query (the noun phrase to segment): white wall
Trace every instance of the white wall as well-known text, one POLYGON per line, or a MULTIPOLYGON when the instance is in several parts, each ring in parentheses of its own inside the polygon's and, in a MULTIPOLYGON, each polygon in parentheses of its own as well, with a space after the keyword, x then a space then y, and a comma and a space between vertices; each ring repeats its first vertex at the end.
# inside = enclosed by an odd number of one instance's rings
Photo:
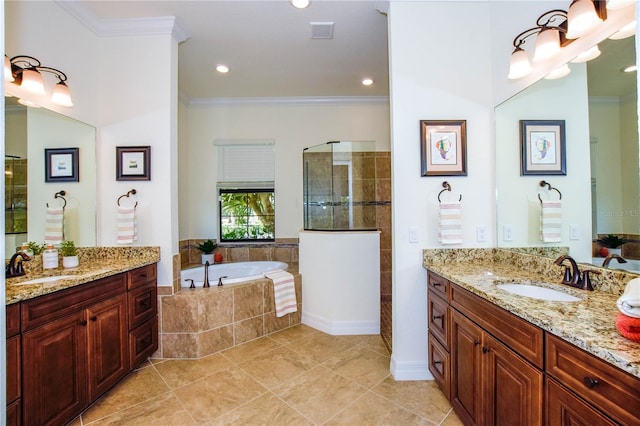
POLYGON ((376 151, 389 151, 389 109, 386 99, 369 102, 337 99, 325 102, 315 102, 303 99, 293 100, 278 100, 255 102, 224 102, 205 105, 191 105, 188 110, 187 141, 181 140, 180 155, 186 155, 187 161, 181 160, 179 174, 180 190, 180 239, 201 238, 218 238, 216 183, 216 154, 214 141, 220 139, 266 139, 275 141, 275 156, 276 238, 296 238, 303 225, 302 202, 302 153, 304 148, 334 140, 361 140, 376 141, 376 151))

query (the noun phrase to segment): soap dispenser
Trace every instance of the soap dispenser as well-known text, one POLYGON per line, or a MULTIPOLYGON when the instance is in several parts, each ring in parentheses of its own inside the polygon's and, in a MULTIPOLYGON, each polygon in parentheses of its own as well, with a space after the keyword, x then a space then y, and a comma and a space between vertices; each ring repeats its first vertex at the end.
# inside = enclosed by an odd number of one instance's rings
POLYGON ((43 253, 42 259, 43 269, 53 269, 58 267, 59 260, 58 256, 58 252, 52 244, 47 244, 45 251, 43 253))

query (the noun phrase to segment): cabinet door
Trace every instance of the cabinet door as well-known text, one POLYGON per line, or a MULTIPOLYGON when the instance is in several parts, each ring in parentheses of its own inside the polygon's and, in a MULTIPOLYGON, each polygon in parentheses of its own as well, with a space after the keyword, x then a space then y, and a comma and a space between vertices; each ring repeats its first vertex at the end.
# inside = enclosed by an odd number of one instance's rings
POLYGON ((20 398, 21 388, 21 384, 20 380, 21 376, 21 370, 20 366, 21 362, 20 340, 20 336, 15 336, 6 340, 6 400, 8 404, 20 398))
POLYGON ((92 401, 106 391, 126 375, 129 370, 127 307, 126 295, 123 294, 96 304, 87 309, 88 327, 87 326, 88 338, 89 397, 92 401))
POLYGON ((27 332, 22 335, 23 375, 23 386, 22 399, 24 424, 29 425, 63 424, 81 412, 87 403, 86 384, 87 366, 86 322, 83 311, 63 317, 27 332))
POLYGON ((543 374, 523 359, 490 335, 485 333, 482 347, 483 357, 483 395, 485 399, 483 406, 483 424, 492 425, 542 425, 543 385, 543 374))
POLYGON ((611 421, 591 406, 557 383, 554 380, 547 377, 545 385, 546 393, 546 419, 545 424, 548 426, 612 426, 616 424, 611 421))
POLYGON ((433 291, 428 291, 428 328, 444 347, 444 348, 448 350, 450 345, 450 339, 448 330, 449 328, 449 313, 450 309, 448 304, 437 296, 433 291))
POLYGON ((480 424, 480 412, 483 405, 481 387, 482 361, 482 330, 475 324, 456 310, 451 310, 451 347, 450 351, 451 361, 451 404, 466 425, 480 424))

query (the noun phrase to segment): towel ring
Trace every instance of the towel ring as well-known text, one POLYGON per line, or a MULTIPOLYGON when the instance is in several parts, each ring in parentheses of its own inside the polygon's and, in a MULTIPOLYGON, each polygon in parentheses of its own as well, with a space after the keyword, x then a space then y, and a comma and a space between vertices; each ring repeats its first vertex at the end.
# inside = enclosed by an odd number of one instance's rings
MULTIPOLYGON (((554 190, 558 193, 559 197, 559 201, 560 200, 562 199, 562 195, 560 191, 556 188, 551 186, 550 183, 547 182, 543 180, 539 182, 540 187, 544 187, 547 186, 547 190, 549 191, 554 190)), ((541 203, 543 202, 540 196, 540 193, 538 193, 538 197, 541 203)))
MULTIPOLYGON (((63 190, 60 191, 54 194, 54 199, 60 198, 63 200, 63 204, 64 203, 62 208, 64 209, 66 207, 67 203, 66 199, 64 197, 66 194, 67 193, 63 190)), ((49 207, 49 203, 46 203, 46 206, 49 207)))
MULTIPOLYGON (((439 192, 437 198, 438 198, 438 202, 441 203, 441 194, 446 191, 451 191, 451 185, 446 181, 445 180, 442 184, 443 189, 439 192)), ((460 193, 459 200, 458 199, 459 203, 462 199, 462 195, 460 193)))
MULTIPOLYGON (((125 194, 120 196, 117 200, 117 205, 120 206, 120 200, 124 197, 131 197, 129 196, 134 195, 138 192, 134 189, 132 189, 125 194)), ((136 208, 138 204, 137 200, 133 208, 136 208)))

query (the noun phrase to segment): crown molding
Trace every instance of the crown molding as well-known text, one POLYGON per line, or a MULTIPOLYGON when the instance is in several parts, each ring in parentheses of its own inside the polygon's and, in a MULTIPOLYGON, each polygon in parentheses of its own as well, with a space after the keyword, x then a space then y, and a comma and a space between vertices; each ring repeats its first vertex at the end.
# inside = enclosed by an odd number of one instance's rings
POLYGON ((389 104, 389 98, 386 96, 346 96, 342 97, 244 97, 222 98, 194 98, 189 100, 187 106, 209 106, 232 105, 295 105, 299 106, 320 105, 352 105, 375 104, 389 104))
POLYGON ((77 1, 54 1, 58 5, 97 35, 101 37, 129 36, 148 35, 163 35, 170 34, 179 44, 190 38, 190 35, 181 23, 173 16, 149 18, 105 19, 100 18, 95 15, 83 4, 77 1))

